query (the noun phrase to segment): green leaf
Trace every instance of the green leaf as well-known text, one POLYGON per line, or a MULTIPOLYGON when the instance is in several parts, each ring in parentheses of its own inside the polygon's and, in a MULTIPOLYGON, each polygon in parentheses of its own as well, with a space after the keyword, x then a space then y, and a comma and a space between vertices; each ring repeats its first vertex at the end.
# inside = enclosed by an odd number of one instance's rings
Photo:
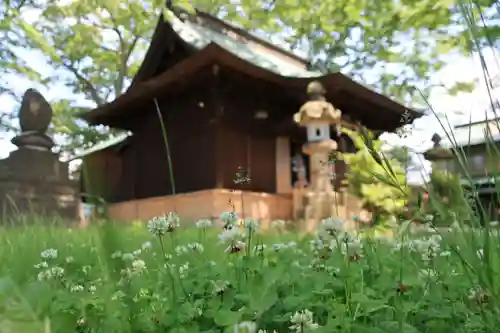
POLYGON ((243 313, 241 312, 236 312, 228 310, 220 309, 222 310, 217 311, 214 316, 213 318, 216 324, 220 326, 221 327, 227 327, 236 325, 240 320, 243 313))
POLYGON ((387 322, 383 322, 378 326, 383 329, 384 329, 386 333, 421 333, 418 329, 413 326, 406 323, 403 323, 402 327, 401 328, 399 322, 395 321, 385 321, 387 322))

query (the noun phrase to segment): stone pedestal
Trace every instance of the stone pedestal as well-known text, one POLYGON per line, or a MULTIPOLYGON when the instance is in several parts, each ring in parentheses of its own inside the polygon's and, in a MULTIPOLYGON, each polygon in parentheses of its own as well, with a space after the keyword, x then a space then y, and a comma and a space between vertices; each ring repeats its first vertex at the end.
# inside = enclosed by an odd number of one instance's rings
POLYGON ((28 90, 24 95, 19 116, 22 133, 11 141, 19 148, 10 154, 8 158, 0 160, 0 210, 1 216, 15 216, 20 214, 52 216, 58 216, 72 222, 78 218, 79 198, 78 183, 69 179, 67 164, 60 161, 58 155, 52 152, 53 141, 45 132, 49 126, 52 114, 52 108, 39 93, 33 90, 28 90))
POLYGON ((306 232, 312 231, 316 230, 317 224, 321 220, 329 217, 336 216, 336 194, 333 189, 332 182, 333 173, 331 161, 329 161, 331 152, 337 149, 337 143, 333 140, 325 140, 321 141, 306 143, 303 148, 303 152, 310 156, 310 171, 311 185, 304 194, 304 219, 306 232))

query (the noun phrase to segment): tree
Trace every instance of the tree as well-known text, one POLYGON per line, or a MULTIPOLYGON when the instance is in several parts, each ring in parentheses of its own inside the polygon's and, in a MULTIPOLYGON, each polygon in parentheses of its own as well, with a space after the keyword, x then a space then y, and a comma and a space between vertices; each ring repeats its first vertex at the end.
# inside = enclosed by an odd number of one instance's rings
MULTIPOLYGON (((448 28, 457 24, 456 13, 450 0, 433 0, 396 2, 379 0, 325 0, 308 2, 307 7, 295 0, 274 1, 270 0, 229 2, 225 0, 198 0, 191 3, 199 8, 240 25, 248 30, 269 36, 278 36, 292 49, 306 50, 312 59, 311 66, 325 71, 341 70, 362 81, 374 84, 382 92, 407 101, 414 97, 416 86, 424 87, 430 76, 443 65, 442 55, 454 48, 466 49, 461 29, 454 32, 448 28), (377 78, 377 80, 364 80, 367 75, 377 78), (369 69, 380 69, 378 74, 369 69), (395 70, 388 71, 390 63, 395 70)), ((157 19, 157 14, 164 5, 164 0, 130 0, 126 2, 114 0, 77 0, 62 3, 42 0, 39 4, 30 2, 12 12, 3 23, 3 35, 9 36, 5 49, 0 55, 0 63, 6 72, 22 75, 50 87, 62 81, 80 99, 85 99, 87 107, 93 107, 107 102, 123 92, 138 68, 157 19), (54 68, 53 75, 43 76, 41 70, 29 68, 15 52, 18 48, 41 51, 50 67, 54 68), (37 20, 25 21, 27 11, 38 11, 37 20)), ((77 100, 62 98, 56 102, 54 131, 67 139, 68 144, 63 148, 70 151, 89 145, 107 135, 103 130, 84 126, 73 118, 75 107, 81 107, 77 100)), ((189 7, 188 0, 176 0, 174 4, 189 7)))
MULTIPOLYGON (((36 81, 40 80, 39 74, 31 67, 14 51, 20 40, 16 30, 12 28, 13 22, 24 8, 29 7, 33 8, 38 6, 37 0, 6 0, 0 6, 0 45, 3 47, 0 47, 0 94, 6 93, 9 94, 13 92, 9 90, 5 77, 5 75, 12 72, 17 73, 36 81)), ((1 129, 13 130, 14 128, 11 122, 11 114, 5 112, 5 110, 0 110, 0 121, 1 129)))
MULTIPOLYGON (((382 92, 403 101, 410 102, 420 95, 417 88, 426 91, 433 74, 445 64, 441 56, 454 49, 467 52, 468 39, 465 33, 467 29, 461 20, 460 11, 453 0, 396 1, 371 0, 309 1, 306 7, 293 0, 283 1, 266 0, 257 2, 249 0, 241 0, 241 8, 229 8, 227 17, 248 28, 260 29, 270 34, 285 34, 285 39, 293 48, 307 49, 315 67, 328 71, 340 70, 362 81, 372 84, 382 92), (277 17, 283 24, 276 24, 277 17)), ((454 92, 458 89, 465 90, 472 90, 470 82, 462 82, 456 86, 446 87, 454 92)))
MULTIPOLYGON (((13 20, 14 30, 18 34, 16 46, 41 51, 48 65, 55 70, 49 77, 40 76, 38 81, 49 85, 62 82, 78 97, 86 101, 89 107, 99 106, 122 94, 142 61, 136 54, 143 51, 153 30, 156 18, 151 13, 155 9, 142 1, 128 1, 125 7, 121 1, 107 0, 98 0, 94 1, 75 1, 64 4, 49 2, 39 9, 32 7, 28 10, 38 10, 40 19, 32 23, 21 19, 13 20)), ((88 127, 74 116, 75 109, 81 111, 82 106, 67 98, 54 101, 54 130, 65 143, 62 150, 70 151, 90 145, 106 137, 109 133, 101 128, 88 127)), ((22 72, 16 61, 12 59, 10 68, 12 72, 22 72)))

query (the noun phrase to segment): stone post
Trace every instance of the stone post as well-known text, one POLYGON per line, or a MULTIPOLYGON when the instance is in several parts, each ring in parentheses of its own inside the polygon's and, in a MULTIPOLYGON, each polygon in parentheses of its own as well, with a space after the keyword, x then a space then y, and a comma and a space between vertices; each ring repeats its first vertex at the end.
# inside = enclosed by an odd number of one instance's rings
POLYGON ((78 218, 79 198, 78 183, 69 179, 67 164, 59 161, 59 156, 50 150, 54 145, 53 140, 46 134, 52 118, 52 108, 40 93, 32 89, 28 89, 23 97, 19 114, 21 133, 12 139, 12 143, 19 148, 10 153, 9 157, 0 161, 0 209, 3 216, 7 215, 30 214, 57 215, 73 222, 78 218))

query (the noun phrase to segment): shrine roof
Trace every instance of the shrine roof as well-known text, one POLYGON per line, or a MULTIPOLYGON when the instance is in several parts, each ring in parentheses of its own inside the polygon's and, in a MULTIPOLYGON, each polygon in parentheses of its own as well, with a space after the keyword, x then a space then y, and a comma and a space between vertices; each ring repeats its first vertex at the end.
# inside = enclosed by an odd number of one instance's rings
POLYGON ((95 152, 104 150, 120 144, 124 142, 127 139, 133 135, 129 132, 125 132, 117 135, 107 140, 97 143, 91 147, 82 151, 68 159, 67 162, 70 162, 75 160, 80 159, 95 152))
MULTIPOLYGON (((218 29, 212 28, 208 25, 192 20, 182 20, 176 15, 172 14, 168 21, 174 30, 183 40, 199 50, 204 48, 211 43, 215 43, 235 55, 253 64, 284 76, 291 77, 317 77, 323 74, 318 71, 311 71, 306 69, 308 61, 299 57, 291 52, 287 51, 283 48, 274 46, 274 50, 279 49, 279 53, 287 55, 300 60, 293 62, 270 52, 263 51, 263 46, 268 47, 270 43, 258 37, 251 36, 259 42, 253 43, 249 43, 236 36, 232 36, 218 29)), ((218 20, 219 22, 229 26, 227 22, 218 20)), ((229 27, 233 29, 241 30, 233 26, 229 27)))
POLYGON ((214 64, 223 65, 252 77, 259 78, 280 86, 298 91, 303 90, 312 79, 321 81, 332 94, 340 88, 360 97, 367 102, 383 108, 398 118, 407 112, 411 121, 424 113, 406 107, 364 85, 354 81, 346 75, 336 72, 324 75, 320 72, 308 70, 308 61, 284 49, 249 34, 242 30, 203 12, 197 11, 195 15, 183 13, 177 14, 169 13, 167 21, 160 18, 142 65, 128 90, 113 101, 80 116, 92 124, 103 124, 118 114, 137 107, 139 103, 150 102, 159 94, 164 94, 166 87, 180 89, 180 80, 187 82, 203 69, 214 64), (162 73, 152 74, 156 69, 159 57, 167 48, 167 39, 173 36, 193 50, 188 58, 180 61, 162 73))

